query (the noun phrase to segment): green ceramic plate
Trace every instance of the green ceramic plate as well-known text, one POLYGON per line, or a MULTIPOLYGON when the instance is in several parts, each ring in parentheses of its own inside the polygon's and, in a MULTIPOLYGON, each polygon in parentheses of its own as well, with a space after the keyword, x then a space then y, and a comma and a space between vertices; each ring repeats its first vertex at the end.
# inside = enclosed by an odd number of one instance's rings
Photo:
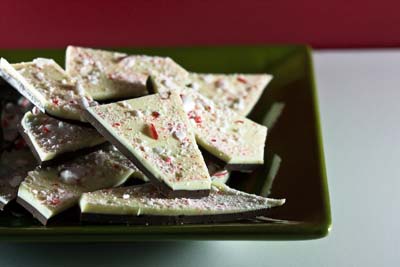
MULTIPOLYGON (((20 210, 19 217, 9 211, 0 213, 0 239, 18 241, 121 241, 144 240, 208 239, 255 240, 294 240, 320 238, 326 236, 331 226, 330 208, 320 127, 317 94, 314 81, 310 49, 305 46, 258 46, 256 47, 218 47, 117 49, 131 53, 140 53, 170 56, 189 70, 198 72, 247 73, 256 73, 265 72, 274 74, 274 78, 250 116, 255 121, 262 122, 271 104, 276 101, 286 102, 286 106, 282 115, 273 129, 269 133, 267 144, 268 156, 273 151, 282 157, 281 167, 273 187, 271 197, 288 199, 285 205, 271 210, 269 217, 285 221, 275 222, 243 222, 224 224, 165 226, 84 226, 64 220, 61 224, 44 227, 39 224, 29 215, 20 210)), ((0 50, 0 55, 12 62, 31 60, 36 57, 51 57, 63 65, 64 57, 64 50, 0 50)), ((260 193, 262 186, 266 181, 267 166, 252 174, 235 174, 229 185, 249 192, 260 193)), ((11 204, 11 210, 18 208, 16 204, 11 204)))

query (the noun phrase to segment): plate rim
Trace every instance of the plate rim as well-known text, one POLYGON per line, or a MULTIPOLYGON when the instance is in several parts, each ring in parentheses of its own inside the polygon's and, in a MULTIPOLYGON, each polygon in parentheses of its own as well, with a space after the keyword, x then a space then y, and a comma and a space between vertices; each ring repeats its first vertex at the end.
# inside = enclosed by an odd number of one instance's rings
MULTIPOLYGON (((272 44, 268 45, 211 46, 159 47, 123 47, 127 49, 168 49, 189 49, 222 48, 227 47, 247 49, 254 48, 283 48, 292 49, 296 52, 305 53, 306 75, 309 85, 312 99, 315 122, 315 129, 318 158, 319 174, 321 181, 323 218, 317 222, 301 222, 296 225, 280 224, 219 224, 172 226, 152 226, 152 231, 135 232, 147 226, 126 227, 125 225, 115 226, 104 234, 104 225, 94 226, 96 225, 60 226, 50 228, 41 226, 33 227, 6 227, 0 226, 0 241, 25 242, 93 242, 100 242, 151 240, 303 240, 323 238, 328 235, 332 227, 331 209, 325 158, 318 96, 311 47, 304 44, 296 44, 288 45, 272 44), (190 228, 196 228, 196 232, 190 232, 190 228)), ((45 51, 59 51, 63 49, 47 49, 0 49, 0 52, 11 51, 15 52, 20 51, 30 52, 45 51)), ((111 50, 118 50, 117 46, 111 50)))

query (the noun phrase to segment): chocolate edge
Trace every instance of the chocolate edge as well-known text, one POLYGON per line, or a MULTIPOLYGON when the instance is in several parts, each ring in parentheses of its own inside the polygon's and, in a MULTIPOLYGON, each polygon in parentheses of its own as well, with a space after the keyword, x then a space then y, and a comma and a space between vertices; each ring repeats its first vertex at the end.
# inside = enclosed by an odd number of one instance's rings
POLYGON ((238 171, 245 172, 252 171, 259 167, 263 165, 264 164, 231 164, 227 163, 221 159, 212 154, 207 150, 202 147, 200 149, 204 157, 205 158, 211 161, 220 166, 224 169, 230 171, 238 171))
POLYGON ((46 110, 45 109, 45 113, 46 115, 58 120, 68 123, 76 125, 83 127, 92 128, 91 124, 90 123, 77 120, 70 119, 59 117, 55 115, 50 113, 46 110))
POLYGON ((31 213, 33 217, 37 219, 38 221, 44 225, 47 225, 48 221, 49 220, 45 217, 36 209, 27 202, 18 196, 16 200, 16 202, 22 206, 24 208, 31 213))
POLYGON ((202 224, 215 223, 232 222, 240 220, 248 219, 252 219, 259 216, 265 216, 269 209, 261 209, 259 210, 250 211, 235 213, 220 214, 210 215, 192 215, 188 216, 184 215, 171 216, 155 215, 116 215, 108 214, 86 213, 81 213, 81 222, 93 223, 98 224, 123 224, 146 225, 168 225, 191 224, 202 224))

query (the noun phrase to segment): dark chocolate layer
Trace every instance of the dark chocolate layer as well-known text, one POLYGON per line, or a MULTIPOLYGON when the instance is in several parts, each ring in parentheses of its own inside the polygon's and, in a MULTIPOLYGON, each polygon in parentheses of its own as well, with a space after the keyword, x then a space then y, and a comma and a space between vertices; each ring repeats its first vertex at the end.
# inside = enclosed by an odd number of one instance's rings
POLYGON ((259 167, 263 165, 264 164, 228 164, 222 160, 212 154, 208 151, 202 148, 200 149, 203 155, 203 157, 213 162, 218 165, 223 169, 230 171, 234 171, 249 172, 254 170, 259 167))
POLYGON ((81 213, 81 221, 83 222, 95 224, 122 224, 145 225, 169 225, 192 224, 202 224, 217 223, 237 221, 237 220, 252 219, 259 216, 266 216, 268 209, 263 209, 255 211, 250 211, 238 213, 212 215, 174 216, 148 215, 141 215, 137 216, 133 215, 115 215, 107 214, 85 213, 81 213))
POLYGON ((137 158, 117 139, 107 131, 107 129, 88 111, 84 111, 83 116, 84 114, 85 119, 91 123, 103 137, 104 137, 112 144, 124 155, 141 171, 148 177, 150 181, 153 185, 157 187, 161 194, 169 198, 178 198, 182 197, 191 198, 199 198, 204 197, 209 195, 209 190, 173 190, 167 185, 156 178, 154 174, 150 171, 142 164, 141 160, 137 158))
POLYGON ((16 202, 19 204, 32 214, 34 218, 35 218, 40 221, 43 225, 47 225, 48 221, 49 220, 45 217, 37 210, 27 202, 21 198, 19 197, 17 197, 16 202))
POLYGON ((89 122, 85 122, 77 120, 68 119, 59 117, 49 113, 46 111, 45 110, 45 114, 51 117, 64 122, 68 123, 73 124, 84 127, 92 127, 90 123, 89 122))

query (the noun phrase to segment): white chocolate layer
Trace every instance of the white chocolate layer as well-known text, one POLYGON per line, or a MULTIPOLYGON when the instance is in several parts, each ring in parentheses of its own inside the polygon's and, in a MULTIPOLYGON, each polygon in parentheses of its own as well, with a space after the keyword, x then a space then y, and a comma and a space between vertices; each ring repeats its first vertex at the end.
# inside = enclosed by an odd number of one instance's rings
POLYGON ((84 156, 83 156, 72 161, 58 166, 37 169, 28 173, 28 175, 21 184, 18 191, 18 196, 24 200, 32 206, 48 219, 76 204, 83 193, 96 190, 118 186, 125 182, 132 174, 133 170, 120 163, 120 153, 112 150, 108 151, 104 150, 100 150, 84 156))
POLYGON ((90 148, 105 142, 105 139, 94 129, 60 121, 43 113, 35 115, 28 111, 24 116, 21 122, 21 126, 23 127, 24 131, 29 138, 39 156, 40 156, 41 161, 45 161, 50 160, 64 153, 75 151, 85 148, 90 148))
POLYGON ((97 191, 83 194, 80 201, 81 213, 89 213, 115 215, 130 215, 134 216, 145 215, 177 216, 181 215, 185 216, 230 214, 260 210, 283 205, 285 201, 284 199, 270 199, 242 192, 231 188, 221 183, 213 183, 209 196, 198 199, 178 198, 162 198, 159 193, 152 185, 148 184, 137 186, 97 191))
POLYGON ((138 55, 128 55, 123 53, 94 49, 73 46, 69 46, 66 51, 66 69, 69 74, 77 80, 94 99, 98 100, 121 99, 142 96, 147 94, 146 81, 150 74, 156 75, 161 73, 170 77, 188 75, 186 71, 171 59, 167 57, 162 57, 138 55))
POLYGON ((191 84, 191 88, 195 90, 197 89, 203 95, 212 100, 216 103, 232 109, 242 116, 247 116, 253 108, 270 81, 272 80, 272 76, 268 74, 213 74, 191 73, 189 77, 191 84))
POLYGON ((82 107, 81 109, 82 98, 86 98, 86 102, 92 100, 85 94, 83 90, 79 90, 75 83, 55 61, 51 59, 38 58, 30 62, 26 62, 15 64, 9 64, 3 57, 0 61, 0 75, 17 90, 28 99, 42 111, 57 117, 67 119, 85 121, 81 117, 82 107))
POLYGON ((209 190, 211 182, 208 172, 200 151, 197 146, 194 135, 191 129, 186 115, 182 107, 182 103, 179 95, 173 93, 164 95, 157 94, 110 104, 92 107, 88 109, 91 115, 121 144, 137 159, 141 161, 146 170, 152 173, 155 178, 164 183, 174 190, 209 190))
POLYGON ((179 92, 183 103, 184 109, 190 121, 196 136, 197 143, 213 155, 229 164, 263 164, 264 160, 264 150, 267 133, 267 128, 248 119, 238 114, 231 109, 216 103, 200 94, 198 91, 176 85, 169 87, 168 78, 160 76, 152 77, 152 83, 158 93, 165 94, 170 91, 179 92))

